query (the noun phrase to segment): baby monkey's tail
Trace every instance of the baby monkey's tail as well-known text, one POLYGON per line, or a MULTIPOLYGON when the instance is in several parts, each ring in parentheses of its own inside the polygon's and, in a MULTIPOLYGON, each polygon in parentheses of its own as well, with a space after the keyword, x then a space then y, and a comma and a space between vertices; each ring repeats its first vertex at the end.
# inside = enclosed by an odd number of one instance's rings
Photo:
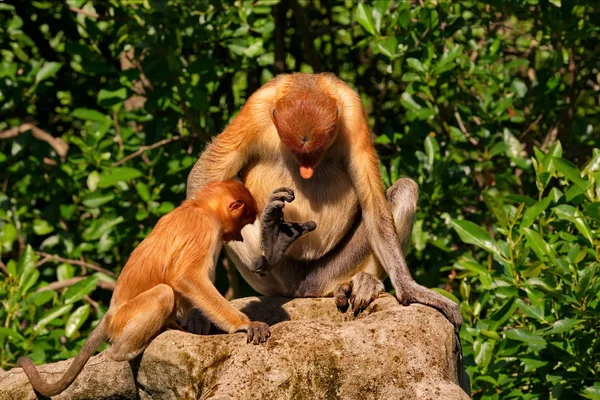
POLYGON ((84 366, 89 359, 96 351, 101 344, 105 342, 108 338, 106 327, 106 317, 104 317, 85 342, 80 352, 75 358, 62 378, 53 383, 46 382, 41 376, 33 361, 27 357, 20 357, 16 363, 23 369, 35 391, 38 393, 48 397, 58 395, 71 385, 82 370, 84 366))

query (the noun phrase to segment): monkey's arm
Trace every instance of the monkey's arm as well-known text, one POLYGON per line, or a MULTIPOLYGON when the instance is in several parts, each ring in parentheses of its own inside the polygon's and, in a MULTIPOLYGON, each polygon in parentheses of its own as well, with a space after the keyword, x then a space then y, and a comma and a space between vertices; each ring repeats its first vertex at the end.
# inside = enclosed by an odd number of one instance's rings
POLYGON ((268 203, 261 216, 261 256, 252 264, 252 271, 262 276, 267 274, 270 269, 280 264, 288 248, 298 239, 305 234, 316 229, 316 224, 313 220, 304 223, 286 222, 283 218, 283 209, 286 202, 292 202, 295 198, 293 189, 280 188, 273 191, 268 203))
POLYGON ((188 299, 197 308, 212 322, 221 329, 229 333, 243 331, 247 331, 247 339, 249 343, 257 344, 266 341, 270 334, 269 326, 265 323, 256 321, 252 321, 243 313, 232 306, 218 291, 211 283, 208 277, 195 276, 185 276, 177 280, 174 285, 174 289, 188 299))
POLYGON ((271 86, 265 86, 252 95, 239 113, 223 131, 206 148, 188 176, 187 187, 187 199, 191 198, 195 191, 209 182, 234 178, 244 166, 253 156, 258 146, 257 141, 263 132, 273 125, 269 115, 274 100, 275 88, 271 86))
POLYGON ((343 88, 341 96, 343 107, 340 131, 341 139, 348 149, 347 165, 348 173, 358 197, 369 241, 373 252, 388 275, 395 290, 397 299, 404 304, 417 303, 425 304, 437 309, 441 312, 457 327, 462 324, 462 318, 457 304, 433 291, 417 284, 411 276, 406 263, 399 238, 395 229, 390 206, 385 198, 383 185, 379 171, 379 160, 372 144, 364 110, 357 95, 350 88, 343 88))

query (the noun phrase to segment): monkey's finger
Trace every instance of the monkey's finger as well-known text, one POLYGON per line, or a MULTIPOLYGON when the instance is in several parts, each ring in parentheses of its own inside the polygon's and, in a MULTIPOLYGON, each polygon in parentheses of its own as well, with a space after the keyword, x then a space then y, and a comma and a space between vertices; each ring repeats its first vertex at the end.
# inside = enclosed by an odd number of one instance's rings
POLYGON ((289 203, 293 201, 295 198, 294 194, 292 193, 281 192, 281 193, 274 194, 270 197, 269 201, 269 205, 270 204, 277 201, 284 201, 289 203))
POLYGON ((265 214, 270 215, 276 213, 285 207, 285 204, 283 200, 279 199, 273 199, 269 201, 269 203, 265 209, 265 214))
POLYGON ((306 233, 313 231, 316 229, 317 225, 314 221, 309 221, 302 224, 303 230, 303 234, 306 233))
POLYGON ((294 196, 294 190, 290 188, 283 187, 273 190, 271 194, 272 196, 281 193, 289 194, 293 196, 294 196))

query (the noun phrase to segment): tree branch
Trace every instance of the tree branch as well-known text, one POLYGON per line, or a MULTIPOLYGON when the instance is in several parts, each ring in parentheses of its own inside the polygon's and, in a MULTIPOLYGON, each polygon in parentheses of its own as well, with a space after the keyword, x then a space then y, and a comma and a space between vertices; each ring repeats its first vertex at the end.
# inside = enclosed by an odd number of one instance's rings
POLYGON ((69 259, 64 258, 59 256, 43 252, 37 251, 36 254, 45 258, 36 265, 37 268, 44 263, 51 260, 53 261, 66 263, 80 266, 89 268, 98 272, 102 272, 112 277, 116 277, 116 274, 109 270, 103 268, 94 264, 89 263, 84 261, 69 259))
POLYGON ((296 0, 290 0, 290 7, 296 20, 298 29, 302 38, 304 53, 305 57, 315 73, 324 72, 324 66, 314 46, 314 37, 309 28, 309 22, 300 5, 296 0))
POLYGON ((31 123, 25 123, 18 127, 14 127, 4 131, 0 132, 0 139, 6 139, 15 137, 26 132, 31 131, 34 137, 47 143, 55 150, 63 161, 69 149, 69 145, 60 138, 56 138, 31 123))
POLYGON ((154 149, 172 142, 181 139, 181 136, 175 136, 171 138, 164 139, 151 145, 146 145, 142 146, 137 150, 129 155, 118 161, 114 162, 111 166, 117 166, 122 164, 140 155, 146 151, 154 149))
POLYGON ((273 12, 276 26, 275 29, 274 48, 275 60, 274 64, 275 74, 285 73, 286 65, 285 58, 286 60, 285 43, 285 33, 287 22, 286 14, 289 7, 287 0, 283 0, 273 8, 273 12))
MULTIPOLYGON (((38 288, 35 292, 40 292, 50 290, 59 290, 66 287, 69 287, 85 279, 85 277, 74 277, 72 278, 63 280, 50 283, 49 285, 38 288)), ((107 290, 114 291, 115 285, 114 283, 105 281, 99 280, 97 286, 103 289, 107 290)))
POLYGON ((96 18, 96 19, 100 18, 100 15, 96 13, 90 11, 84 10, 80 8, 74 7, 69 7, 69 10, 73 11, 73 12, 82 14, 88 16, 92 18, 96 18))

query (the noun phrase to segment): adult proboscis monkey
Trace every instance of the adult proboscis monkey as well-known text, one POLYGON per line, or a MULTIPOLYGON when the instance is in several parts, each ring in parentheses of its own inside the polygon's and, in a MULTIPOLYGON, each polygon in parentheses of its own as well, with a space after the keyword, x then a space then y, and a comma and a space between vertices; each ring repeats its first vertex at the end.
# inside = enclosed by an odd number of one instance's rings
POLYGON ((355 314, 364 308, 385 289, 381 280, 387 274, 390 278, 397 298, 402 304, 419 303, 428 305, 440 311, 457 327, 463 322, 457 304, 437 293, 418 284, 411 278, 402 250, 409 241, 418 195, 418 186, 411 179, 399 179, 385 193, 379 171, 379 161, 372 143, 364 109, 358 95, 346 84, 330 74, 295 74, 277 76, 252 95, 236 117, 207 147, 189 175, 187 193, 190 199, 198 188, 212 181, 239 177, 255 198, 260 210, 265 209, 262 219, 244 229, 245 242, 228 244, 226 249, 242 275, 254 289, 263 294, 296 297, 316 297, 333 295, 340 310, 344 311, 351 305, 355 314), (309 230, 302 223, 295 226, 298 238, 283 255, 286 247, 277 245, 291 233, 279 228, 283 223, 281 210, 284 205, 272 203, 269 197, 275 187, 294 188, 296 201, 286 207, 286 219, 300 221, 313 220, 318 228, 309 235, 302 235, 309 230), (270 209, 279 209, 279 214, 270 213, 270 209))

